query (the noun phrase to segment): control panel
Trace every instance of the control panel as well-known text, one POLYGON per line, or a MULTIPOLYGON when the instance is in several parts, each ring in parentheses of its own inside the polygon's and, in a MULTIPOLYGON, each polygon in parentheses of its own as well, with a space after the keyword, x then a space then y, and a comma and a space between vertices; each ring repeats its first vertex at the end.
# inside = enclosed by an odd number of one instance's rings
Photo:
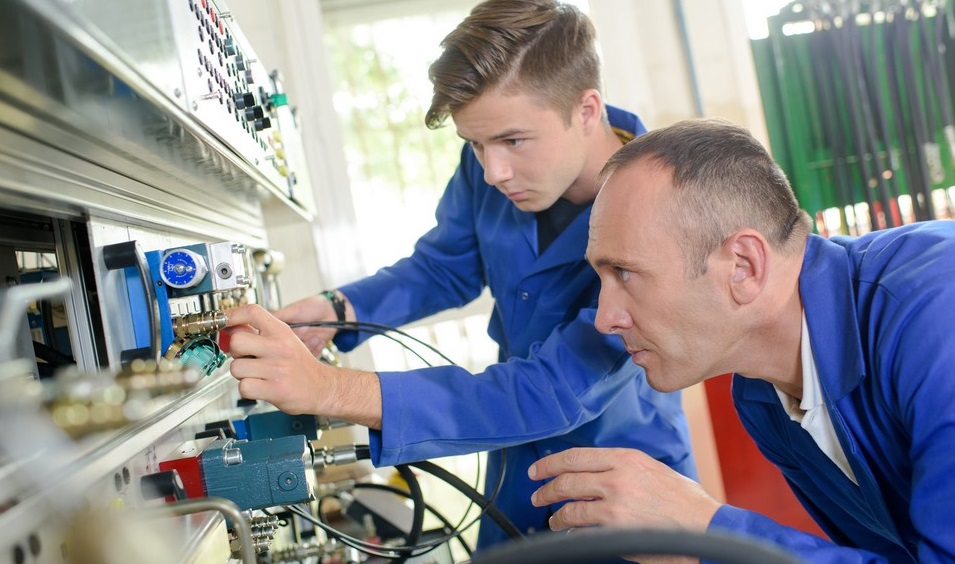
POLYGON ((222 0, 0 0, 2 50, 0 79, 0 564, 223 562, 362 562, 377 554, 408 558, 446 546, 458 531, 423 528, 424 501, 411 470, 401 470, 415 493, 412 513, 401 496, 390 496, 380 505, 364 500, 357 483, 371 473, 368 440, 332 435, 354 429, 345 423, 307 415, 289 415, 240 396, 229 358, 219 344, 230 308, 249 303, 281 308, 277 283, 285 256, 271 245, 268 214, 308 225, 315 210, 297 114, 279 72, 265 65, 222 0), (403 514, 391 527, 375 515, 403 514), (321 530, 330 518, 336 529, 321 530))
MULTIPOLYGON (((231 199, 253 204, 265 200, 277 200, 307 220, 314 214, 314 200, 294 100, 286 93, 281 73, 261 60, 222 0, 103 0, 76 2, 57 0, 0 0, 0 10, 17 16, 0 20, 0 35, 14 39, 6 45, 7 59, 3 69, 14 87, 4 91, 16 109, 58 124, 54 129, 28 132, 44 141, 70 144, 78 156, 93 161, 105 159, 122 174, 162 189, 154 198, 193 216, 210 202, 231 199), (99 145, 120 156, 119 161, 93 148, 99 145), (41 104, 35 93, 50 97, 56 104, 41 104), (167 195, 186 196, 178 204, 167 195), (69 88, 54 87, 65 81, 69 88)), ((246 218, 256 220, 259 212, 252 208, 246 218)), ((132 189, 136 196, 148 195, 148 190, 132 189)), ((20 119, 9 120, 16 127, 24 127, 20 119)), ((95 199, 78 204, 100 204, 95 199)))
POLYGON ((129 301, 135 345, 122 351, 121 359, 124 365, 136 359, 175 360, 208 376, 222 366, 225 356, 217 343, 217 332, 226 326, 225 309, 247 303, 257 303, 253 283, 257 278, 252 275, 251 254, 244 245, 234 242, 201 243, 144 252, 136 240, 103 246, 103 262, 109 270, 122 272, 126 287, 126 297, 129 301))
POLYGON ((296 199, 299 195, 297 184, 305 169, 297 167, 294 136, 297 131, 293 112, 277 71, 268 72, 244 37, 226 8, 213 0, 181 0, 170 2, 170 13, 186 9, 194 19, 185 24, 184 37, 192 37, 194 41, 179 41, 181 62, 184 70, 184 94, 188 111, 238 153, 247 156, 277 190, 287 198, 296 199))

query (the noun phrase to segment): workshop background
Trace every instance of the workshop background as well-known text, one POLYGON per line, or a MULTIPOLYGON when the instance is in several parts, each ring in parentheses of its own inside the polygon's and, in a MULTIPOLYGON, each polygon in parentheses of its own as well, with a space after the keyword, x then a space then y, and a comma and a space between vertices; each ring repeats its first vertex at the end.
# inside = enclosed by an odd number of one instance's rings
MULTIPOLYGON (((346 480, 407 488, 407 474, 350 463, 347 445, 367 443, 367 431, 325 420, 288 418, 239 402, 214 333, 223 323, 217 312, 248 299, 267 304, 287 303, 373 272, 410 252, 415 239, 434 225, 433 209, 457 161, 461 144, 452 127, 430 132, 422 123, 432 93, 426 72, 441 39, 477 3, 470 0, 286 0, 281 2, 193 0, 0 0, 0 132, 0 269, 12 290, 0 295, 0 477, 0 562, 99 561, 146 562, 301 561, 318 557, 380 561, 326 537, 293 514, 270 512, 268 507, 326 497, 366 540, 386 522, 348 513, 348 506, 397 511, 397 522, 411 515, 407 503, 342 492, 346 480), (286 472, 288 490, 234 493, 259 475, 238 470, 261 457, 269 472, 286 472), (218 268, 215 284, 175 278, 169 269, 205 261, 218 268), (148 526, 88 518, 104 509, 149 513, 148 526), (103 549, 102 525, 129 541, 114 552, 103 549), (305 429, 321 452, 288 437, 288 429, 305 429), (75 368, 69 377, 40 374, 50 364, 75 368), (234 505, 198 502, 213 494, 234 500, 234 505), (184 539, 171 558, 164 538, 184 539), (249 88, 236 96, 227 85, 232 80, 249 88), (209 470, 219 463, 236 470, 235 475, 209 470), (192 372, 162 363, 173 356, 192 372), (32 374, 31 387, 17 377, 32 374)), ((597 25, 607 102, 636 112, 651 129, 695 116, 721 116, 750 129, 773 152, 821 235, 852 234, 933 218, 952 218, 955 195, 955 121, 953 117, 955 7, 949 1, 795 2, 760 0, 575 0, 597 25)), ((736 419, 725 375, 683 392, 702 484, 713 496, 821 536, 776 469, 763 459, 736 419)), ((474 303, 401 329, 473 371, 498 358, 486 331, 490 298, 485 295, 474 303)), ((437 536, 475 518, 480 510, 446 476, 416 468, 425 499, 453 523, 426 522, 437 536)), ((399 370, 434 361, 393 340, 377 336, 354 352, 328 359, 354 367, 399 370)), ((433 461, 480 492, 483 455, 433 461)), ((462 562, 467 551, 450 539, 412 562, 462 562)), ((461 535, 473 547, 476 526, 461 535)))

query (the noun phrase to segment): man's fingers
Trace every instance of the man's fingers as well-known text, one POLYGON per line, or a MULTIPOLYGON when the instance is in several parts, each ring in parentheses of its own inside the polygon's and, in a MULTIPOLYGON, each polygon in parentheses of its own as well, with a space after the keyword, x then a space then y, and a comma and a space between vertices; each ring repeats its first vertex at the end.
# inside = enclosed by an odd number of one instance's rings
POLYGON ((255 400, 265 400, 264 396, 268 386, 263 380, 256 378, 240 378, 238 384, 238 389, 240 394, 243 398, 255 400))
POLYGON ((323 304, 330 310, 331 306, 324 297, 315 296, 311 296, 276 310, 272 312, 275 317, 287 323, 319 321, 323 313, 323 304))
POLYGON ((228 309, 224 312, 227 319, 227 327, 231 327, 241 325, 253 325, 253 314, 251 306, 241 306, 228 309))
POLYGON ((570 529, 590 527, 602 524, 600 521, 600 514, 601 510, 599 501, 576 501, 568 503, 563 506, 549 518, 549 527, 554 531, 558 531, 570 529))
POLYGON ((252 378, 257 378, 261 379, 261 375, 256 372, 257 366, 254 358, 250 357, 240 357, 234 359, 230 365, 230 373, 235 379, 242 380, 252 378))
POLYGON ((253 327, 263 334, 272 334, 278 331, 288 330, 288 326, 284 322, 280 321, 259 305, 252 304, 231 309, 226 312, 227 320, 227 327, 232 327, 246 325, 253 327))
POLYGON ((615 455, 622 449, 600 448, 573 448, 543 458, 532 464, 528 471, 529 478, 536 480, 541 480, 553 477, 567 472, 602 472, 614 468, 615 455))
POLYGON ((540 488, 532 495, 531 500, 534 506, 543 506, 568 500, 582 500, 601 499, 606 497, 606 490, 603 486, 600 474, 594 473, 566 473, 560 475, 540 488))
POLYGON ((271 378, 273 374, 271 364, 255 358, 234 359, 230 367, 230 374, 239 381, 239 391, 242 396, 251 399, 258 399, 270 402, 274 399, 284 393, 285 387, 284 382, 280 379, 271 378))
POLYGON ((249 332, 239 332, 231 335, 230 340, 230 352, 233 357, 237 359, 247 357, 264 357, 275 352, 276 345, 273 344, 274 341, 257 334, 249 332))
POLYGON ((244 332, 249 333, 258 334, 258 330, 250 325, 237 325, 233 326, 224 327, 223 332, 228 333, 230 336, 235 334, 244 332))

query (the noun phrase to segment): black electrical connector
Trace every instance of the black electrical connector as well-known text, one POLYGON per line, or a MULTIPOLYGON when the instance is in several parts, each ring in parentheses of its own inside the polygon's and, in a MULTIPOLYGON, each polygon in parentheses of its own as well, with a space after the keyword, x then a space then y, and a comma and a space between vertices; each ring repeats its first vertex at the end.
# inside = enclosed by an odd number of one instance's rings
POLYGON ((176 500, 182 500, 187 499, 187 494, 181 478, 177 470, 169 470, 141 476, 140 482, 141 494, 144 499, 169 498, 173 498, 176 500))

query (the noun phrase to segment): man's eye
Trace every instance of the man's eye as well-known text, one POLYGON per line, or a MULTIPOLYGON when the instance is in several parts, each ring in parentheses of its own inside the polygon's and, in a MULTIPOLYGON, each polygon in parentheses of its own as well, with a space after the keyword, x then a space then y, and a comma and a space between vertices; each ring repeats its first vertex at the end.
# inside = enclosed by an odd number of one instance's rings
POLYGON ((507 139, 503 141, 508 145, 512 147, 517 147, 521 145, 524 141, 524 139, 516 138, 518 139, 507 139))
POLYGON ((617 275, 621 281, 625 282, 629 280, 631 275, 630 271, 620 268, 615 268, 617 275))

